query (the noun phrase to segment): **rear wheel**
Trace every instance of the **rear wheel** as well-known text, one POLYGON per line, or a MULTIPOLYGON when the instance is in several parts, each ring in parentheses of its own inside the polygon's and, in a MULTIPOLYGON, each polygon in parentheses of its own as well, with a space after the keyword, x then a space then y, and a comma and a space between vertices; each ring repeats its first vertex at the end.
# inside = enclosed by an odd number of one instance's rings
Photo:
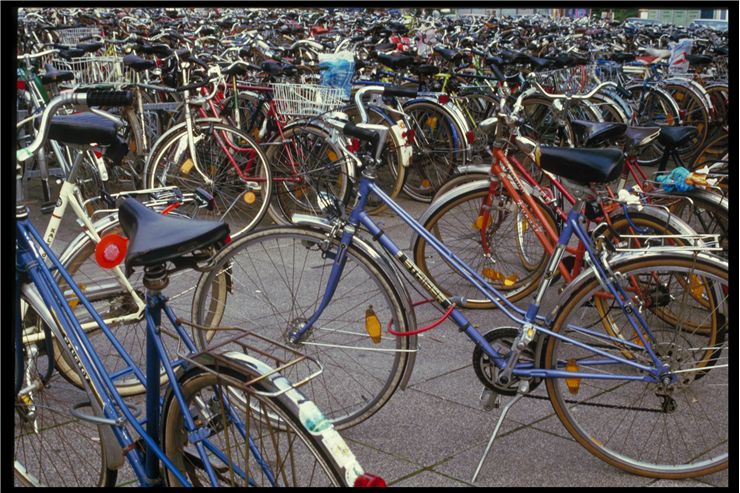
MULTIPOLYGON (((190 438, 183 416, 185 412, 192 417, 198 430, 205 432, 203 443, 209 462, 215 469, 220 486, 315 486, 348 486, 346 477, 363 473, 355 461, 351 461, 349 475, 341 464, 347 464, 346 460, 334 455, 325 442, 331 437, 333 445, 346 445, 315 405, 296 390, 274 397, 257 393, 277 391, 271 381, 284 380, 278 373, 252 387, 245 387, 244 383, 254 380, 260 374, 246 369, 216 367, 207 369, 198 368, 185 375, 179 383, 188 409, 184 411, 171 391, 165 403, 163 415, 162 446, 165 453, 194 486, 212 486, 197 448, 190 438)), ((165 478, 169 486, 183 486, 168 469, 165 478)))
MULTIPOLYGON (((676 479, 701 476, 725 469, 728 463, 729 384, 727 326, 728 304, 728 269, 699 259, 666 257, 659 259, 633 259, 612 268, 622 273, 618 281, 625 293, 641 306, 640 312, 650 330, 645 336, 661 361, 669 365, 674 378, 668 383, 649 383, 641 380, 574 378, 547 378, 546 383, 553 409, 572 436, 595 456, 630 473, 651 477, 676 479), (667 323, 664 316, 656 312, 674 311, 681 324, 667 323), (707 306, 697 311, 692 307, 697 296, 701 296, 707 306), (697 326, 706 327, 708 331, 696 331, 697 326)), ((594 309, 594 301, 606 294, 595 277, 578 289, 556 315, 552 331, 575 341, 598 346, 601 351, 650 366, 652 362, 634 330, 613 298, 606 312, 594 309)), ((604 364, 605 358, 566 340, 550 336, 544 346, 544 369, 607 375, 646 376, 644 372, 622 363, 604 364)))

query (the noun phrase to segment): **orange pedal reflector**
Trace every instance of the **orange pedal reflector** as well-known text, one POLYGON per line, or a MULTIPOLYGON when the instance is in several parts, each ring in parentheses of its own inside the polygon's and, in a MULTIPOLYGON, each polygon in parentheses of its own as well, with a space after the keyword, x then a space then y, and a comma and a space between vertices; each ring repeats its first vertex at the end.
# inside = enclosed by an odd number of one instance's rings
POLYGON ((128 239, 122 236, 114 234, 110 234, 103 237, 100 242, 96 245, 95 254, 96 261, 102 268, 109 269, 115 267, 125 259, 128 239))
MULTIPOLYGON (((580 385, 580 378, 565 378, 566 384, 569 390, 572 395, 576 395, 578 393, 580 385)), ((573 372, 578 372, 578 367, 575 359, 567 359, 566 367, 566 371, 573 372)))

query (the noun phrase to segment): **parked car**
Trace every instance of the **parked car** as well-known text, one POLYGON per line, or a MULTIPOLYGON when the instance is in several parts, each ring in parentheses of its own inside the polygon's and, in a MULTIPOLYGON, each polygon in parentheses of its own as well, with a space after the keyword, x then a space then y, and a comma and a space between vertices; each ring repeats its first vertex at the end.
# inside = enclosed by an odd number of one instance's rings
POLYGON ((688 25, 689 29, 702 29, 707 28, 715 31, 724 32, 728 31, 728 21, 724 20, 710 19, 695 19, 688 25))

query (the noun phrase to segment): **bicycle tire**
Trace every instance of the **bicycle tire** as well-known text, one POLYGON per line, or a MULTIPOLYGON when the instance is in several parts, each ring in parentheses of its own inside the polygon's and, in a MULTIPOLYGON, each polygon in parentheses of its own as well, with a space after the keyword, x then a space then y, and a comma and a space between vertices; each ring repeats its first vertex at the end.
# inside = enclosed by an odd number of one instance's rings
POLYGON ((269 205, 269 215, 278 224, 292 224, 291 216, 295 213, 321 215, 318 199, 319 192, 326 192, 335 197, 345 206, 349 203, 351 192, 347 158, 340 147, 331 143, 329 133, 319 126, 298 121, 285 127, 281 135, 275 136, 280 142, 269 145, 266 152, 266 157, 270 165, 273 182, 272 198, 269 205))
MULTIPOLYGON (((354 486, 347 483, 347 467, 352 467, 354 476, 363 473, 345 443, 312 402, 296 389, 274 397, 243 390, 235 385, 250 381, 260 374, 251 369, 196 367, 181 377, 179 384, 191 416, 203 424, 201 429, 209 429, 208 441, 213 447, 217 437, 223 434, 226 450, 219 449, 250 478, 249 485, 282 486, 354 486), (234 430, 241 425, 234 422, 240 418, 250 443, 243 443, 242 430, 234 430), (270 477, 261 466, 260 458, 275 478, 270 477), (227 418, 226 407, 230 412, 227 418)), ((193 486, 209 486, 207 477, 197 477, 198 473, 205 473, 184 428, 181 407, 170 391, 163 406, 162 449, 178 468, 187 475, 193 486)), ((217 476, 227 485, 239 487, 248 484, 213 455, 212 463, 222 467, 217 476)), ((267 381, 263 380, 253 385, 257 391, 274 391, 274 381, 285 378, 275 373, 267 381)), ((168 469, 164 475, 168 486, 182 486, 168 469)))
MULTIPOLYGON (((439 199, 438 209, 424 221, 423 226, 463 261, 489 280, 490 284, 505 295, 510 302, 517 302, 534 291, 545 268, 547 258, 546 251, 536 238, 525 241, 533 253, 528 256, 539 260, 522 266, 521 244, 514 232, 518 222, 527 219, 517 216, 518 208, 500 183, 491 206, 491 218, 487 226, 488 241, 492 242, 490 252, 483 252, 478 224, 481 206, 489 193, 488 186, 439 199), (517 245, 502 246, 502 241, 514 241, 517 245)), ((422 237, 418 237, 413 248, 415 264, 446 294, 464 297, 463 307, 484 309, 497 307, 491 300, 486 299, 444 260, 422 237)), ((557 228, 549 210, 535 198, 544 216, 548 219, 553 230, 557 228)))
POLYGON ((697 91, 693 85, 676 82, 666 81, 664 84, 665 88, 671 95, 676 102, 679 108, 681 119, 683 125, 694 126, 697 130, 697 134, 676 150, 683 161, 688 163, 693 162, 693 160, 703 145, 707 137, 710 123, 710 108, 707 104, 705 96, 697 91))
POLYGON ((183 192, 192 192, 197 187, 201 187, 214 196, 215 210, 211 211, 195 207, 189 209, 191 217, 203 219, 221 219, 229 225, 231 237, 236 238, 257 226, 265 215, 270 204, 272 192, 272 174, 264 153, 253 139, 243 131, 215 120, 197 120, 193 123, 200 170, 213 182, 208 185, 194 168, 187 142, 187 128, 183 125, 171 133, 167 133, 153 146, 146 170, 146 185, 151 188, 176 185, 183 192), (246 174, 245 178, 240 178, 234 167, 246 174))
POLYGON ((464 145, 461 140, 463 137, 453 117, 437 104, 422 100, 413 100, 403 104, 403 110, 407 117, 408 124, 414 131, 413 153, 410 166, 406 171, 406 178, 403 188, 404 193, 414 200, 429 203, 437 189, 451 177, 456 166, 464 163, 464 145))
MULTIPOLYGON (((75 486, 87 487, 98 486, 110 487, 115 486, 118 470, 106 467, 100 432, 96 426, 71 415, 72 406, 88 400, 86 392, 67 383, 56 370, 46 384, 22 398, 15 397, 14 456, 14 475, 18 485, 35 487, 42 486, 50 487, 75 486)), ((36 325, 43 334, 41 327, 46 324, 38 309, 23 295, 22 302, 26 306, 23 324, 26 328, 36 325)), ((39 351, 35 379, 44 375, 50 363, 43 339, 35 346, 39 351)), ((32 347, 27 344, 24 348, 24 369, 32 347)), ((55 359, 60 359, 60 349, 56 348, 55 359)), ((26 374, 23 387, 30 384, 26 374)))
MULTIPOLYGON (((635 108, 633 112, 633 124, 640 126, 655 126, 656 124, 675 125, 680 121, 680 116, 678 106, 671 96, 664 90, 651 86, 644 87, 641 83, 637 85, 628 85, 625 89, 629 91, 632 96, 631 100, 635 108), (642 98, 642 108, 637 107, 642 98)), ((649 166, 657 165, 662 159, 664 148, 657 138, 649 146, 643 146, 637 158, 640 165, 649 166)))
MULTIPOLYGON (((343 274, 333 298, 312 330, 298 346, 302 352, 318 358, 325 371, 307 385, 307 392, 338 429, 345 429, 363 421, 379 410, 395 392, 405 374, 410 348, 409 336, 390 336, 384 328, 392 319, 395 330, 402 332, 410 330, 408 306, 383 267, 358 248, 350 244, 343 274), (368 309, 372 309, 383 327, 380 340, 375 344, 364 328, 368 309), (315 344, 329 344, 342 347, 322 346, 315 344)), ((289 345, 287 330, 296 329, 317 309, 339 243, 337 239, 328 240, 325 232, 303 227, 272 227, 256 231, 231 244, 214 259, 214 269, 203 275, 197 284, 192 316, 195 323, 209 327, 222 325, 241 327, 289 345), (214 290, 212 284, 225 282, 230 289, 228 296, 205 294, 203 290, 214 290)), ((217 332, 210 342, 211 348, 225 337, 217 332)), ((204 339, 208 333, 201 332, 199 343, 202 349, 209 347, 204 339)))
MULTIPOLYGON (((707 362, 722 363, 727 358, 726 325, 727 302, 723 293, 728 281, 726 264, 700 256, 668 254, 651 258, 627 258, 612 266, 612 270, 621 272, 624 280, 642 279, 641 289, 645 290, 658 274, 682 276, 687 272, 698 272, 702 279, 712 281, 703 287, 714 307, 712 324, 714 330, 709 340, 704 335, 684 334, 674 327, 660 328, 655 321, 649 321, 653 332, 662 338, 655 347, 664 359, 671 358, 670 364, 685 370, 674 390, 680 396, 677 403, 665 388, 637 381, 615 380, 617 387, 611 388, 608 380, 598 380, 599 384, 590 386, 590 379, 545 379, 548 393, 555 412, 570 434, 592 454, 610 464, 631 473, 654 478, 675 479, 695 477, 725 469, 728 463, 726 450, 728 421, 726 415, 729 399, 720 395, 728 386, 726 369, 718 365, 712 368, 705 366, 707 362), (700 403, 699 416, 675 417, 675 413, 689 409, 708 395, 711 399, 711 416, 700 403), (667 432, 681 426, 674 439, 657 437, 655 433, 667 432), (620 441, 615 435, 621 428, 632 435, 620 441), (685 452, 676 449, 695 444, 701 449, 685 452), (612 390, 620 392, 626 400, 620 402, 612 390), (651 430, 642 420, 657 422, 651 430), (698 385, 711 388, 702 395, 698 385), (683 366, 685 362, 698 364, 697 368, 683 366), (711 422, 713 417, 724 413, 724 418, 711 422), (713 434, 717 435, 715 445, 709 444, 713 434), (709 453, 718 455, 705 460, 709 453), (627 387, 637 390, 627 393, 627 387)), ((602 289, 598 280, 591 275, 559 310, 551 329, 556 333, 567 333, 570 338, 578 339, 577 330, 567 328, 570 314, 574 314, 576 326, 590 328, 592 335, 583 335, 588 343, 601 340, 600 349, 624 355, 627 351, 635 357, 641 356, 636 348, 593 336, 604 317, 595 311, 591 302, 595 292, 602 289)), ((543 365, 545 369, 562 368, 565 361, 577 368, 582 354, 594 355, 586 350, 579 353, 576 346, 549 336, 544 344, 543 365)), ((651 308, 641 310, 644 317, 649 318, 651 308)), ((669 303, 673 300, 663 296, 660 303, 669 303)))

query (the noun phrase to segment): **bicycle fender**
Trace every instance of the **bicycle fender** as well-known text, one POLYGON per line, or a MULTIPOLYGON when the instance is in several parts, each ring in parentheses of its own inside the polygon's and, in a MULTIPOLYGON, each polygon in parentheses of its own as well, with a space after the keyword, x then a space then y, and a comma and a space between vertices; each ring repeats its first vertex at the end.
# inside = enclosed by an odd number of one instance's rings
MULTIPOLYGON (((102 452, 106 459, 107 466, 112 469, 120 469, 123 465, 125 461, 125 457, 121 448, 110 426, 98 425, 99 432, 103 435, 102 452)), ((54 317, 35 286, 30 284, 24 284, 21 289, 22 294, 33 304, 38 313, 49 327, 54 335, 60 341, 62 341, 60 329, 54 317)), ((91 399, 91 406, 97 416, 105 416, 99 404, 93 399, 91 399)), ((85 389, 89 396, 90 392, 87 382, 83 377, 81 380, 85 386, 85 389)))
MULTIPOLYGON (((354 235, 353 244, 371 259, 375 260, 380 267, 384 269, 385 273, 403 299, 412 330, 416 328, 415 312, 407 289, 404 283, 403 278, 396 265, 391 262, 365 239, 359 234, 354 235)), ((327 219, 321 217, 299 214, 294 214, 292 218, 294 224, 313 228, 328 232, 334 228, 327 219)), ((416 335, 410 335, 409 340, 409 352, 406 366, 399 385, 401 389, 405 390, 412 373, 418 348, 416 335)))

